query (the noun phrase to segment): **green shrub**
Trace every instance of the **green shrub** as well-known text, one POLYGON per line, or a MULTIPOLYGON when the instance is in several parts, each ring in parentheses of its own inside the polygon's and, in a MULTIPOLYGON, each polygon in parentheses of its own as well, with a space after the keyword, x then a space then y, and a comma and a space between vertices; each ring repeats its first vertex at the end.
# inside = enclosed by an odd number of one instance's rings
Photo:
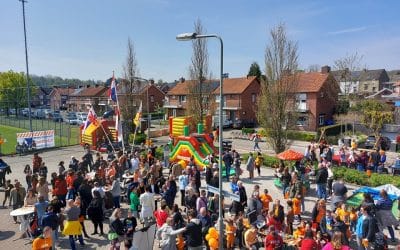
POLYGON ((400 176, 394 176, 386 174, 381 174, 373 173, 369 179, 365 172, 360 172, 360 171, 343 167, 333 167, 334 179, 341 178, 346 182, 364 186, 368 186, 375 187, 383 185, 388 183, 392 184, 400 189, 400 176))
POLYGON ((155 153, 155 157, 158 159, 163 159, 164 154, 164 150, 163 147, 157 147, 155 153))
MULTIPOLYGON (((262 154, 263 158, 264 158, 263 165, 264 166, 269 167, 273 167, 271 166, 275 165, 279 164, 280 160, 277 158, 273 156, 265 155, 267 154, 262 154)), ((249 153, 244 153, 246 154, 242 154, 241 157, 242 158, 244 163, 246 163, 249 156, 249 153)), ((256 156, 254 153, 253 155, 254 159, 256 156)))
MULTIPOLYGON (((142 133, 140 133, 136 134, 136 135, 134 144, 137 145, 142 143, 146 141, 146 134, 142 133)), ((129 142, 132 143, 134 136, 134 134, 130 134, 129 137, 129 142)))
POLYGON ((253 128, 247 128, 243 127, 242 129, 242 133, 245 134, 251 134, 255 133, 255 129, 253 128))
POLYGON ((297 131, 293 131, 291 130, 287 132, 287 138, 293 140, 305 141, 309 141, 316 140, 316 134, 313 132, 297 131))

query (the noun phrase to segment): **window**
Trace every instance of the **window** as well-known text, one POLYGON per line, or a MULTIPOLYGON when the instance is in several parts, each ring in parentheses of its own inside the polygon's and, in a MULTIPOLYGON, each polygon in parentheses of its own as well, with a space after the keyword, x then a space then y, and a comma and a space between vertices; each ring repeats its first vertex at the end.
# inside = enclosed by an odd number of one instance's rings
POLYGON ((186 96, 179 96, 179 102, 186 102, 186 96))
POLYGON ((373 87, 372 90, 374 93, 376 91, 376 87, 373 87))
POLYGON ((153 104, 154 100, 154 95, 150 95, 150 102, 152 102, 153 104))
POLYGON ((365 91, 368 90, 368 84, 364 84, 364 89, 365 91))
POLYGON ((255 103, 256 101, 256 94, 254 93, 252 93, 251 98, 252 99, 252 103, 255 103))
POLYGON ((320 96, 322 99, 324 96, 324 92, 321 91, 320 96))
POLYGON ((324 124, 325 121, 324 120, 325 114, 320 114, 319 117, 319 126, 325 125, 324 124))
POLYGON ((296 125, 299 126, 308 126, 308 120, 307 116, 300 116, 296 122, 296 125))

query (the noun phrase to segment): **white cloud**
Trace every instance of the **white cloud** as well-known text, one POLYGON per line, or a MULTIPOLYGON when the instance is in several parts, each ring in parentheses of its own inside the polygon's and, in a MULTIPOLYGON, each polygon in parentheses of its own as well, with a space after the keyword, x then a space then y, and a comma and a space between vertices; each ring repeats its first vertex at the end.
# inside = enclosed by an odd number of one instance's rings
POLYGON ((332 31, 327 33, 329 35, 339 35, 343 34, 352 33, 363 31, 367 29, 369 27, 365 26, 361 26, 363 27, 359 27, 344 29, 336 31, 332 31))

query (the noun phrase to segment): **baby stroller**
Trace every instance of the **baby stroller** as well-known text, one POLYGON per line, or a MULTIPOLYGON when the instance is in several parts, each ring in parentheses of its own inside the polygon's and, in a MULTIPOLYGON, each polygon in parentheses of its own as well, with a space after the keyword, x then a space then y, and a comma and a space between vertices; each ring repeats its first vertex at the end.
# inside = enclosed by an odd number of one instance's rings
POLYGON ((107 191, 106 193, 105 191, 104 204, 105 209, 104 214, 105 217, 110 217, 114 206, 113 197, 111 193, 112 192, 107 191))

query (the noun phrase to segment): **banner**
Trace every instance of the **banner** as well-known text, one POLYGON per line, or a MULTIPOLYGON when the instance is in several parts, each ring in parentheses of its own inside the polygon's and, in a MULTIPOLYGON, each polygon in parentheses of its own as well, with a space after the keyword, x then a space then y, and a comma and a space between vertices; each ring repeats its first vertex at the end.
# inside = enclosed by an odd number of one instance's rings
POLYGON ((17 142, 21 145, 25 144, 29 147, 35 148, 38 149, 46 148, 55 147, 55 145, 54 130, 48 130, 44 131, 39 131, 29 132, 17 133, 17 142))

